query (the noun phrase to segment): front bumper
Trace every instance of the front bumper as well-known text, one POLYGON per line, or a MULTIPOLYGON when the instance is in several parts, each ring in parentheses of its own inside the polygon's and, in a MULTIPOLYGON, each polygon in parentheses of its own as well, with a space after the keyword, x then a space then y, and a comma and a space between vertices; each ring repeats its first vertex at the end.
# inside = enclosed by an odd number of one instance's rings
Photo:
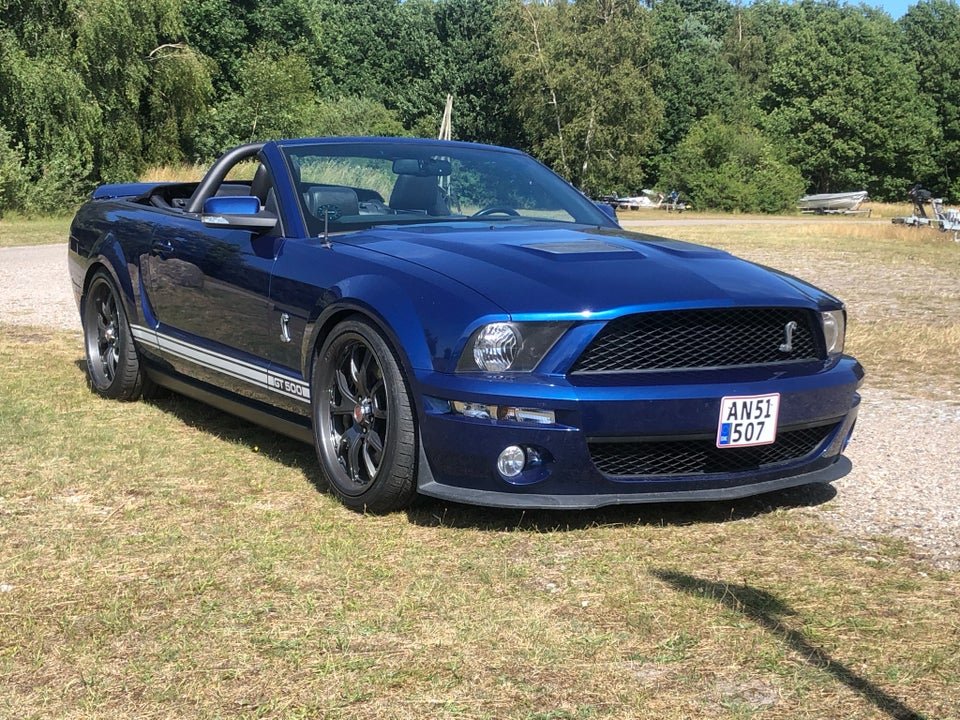
POLYGON ((580 509, 611 505, 655 502, 729 500, 806 484, 831 482, 850 472, 850 462, 841 455, 856 423, 863 370, 855 360, 846 357, 813 372, 800 368, 759 378, 731 371, 633 379, 628 383, 612 378, 577 387, 555 379, 520 383, 516 378, 473 380, 452 376, 418 378, 426 401, 421 411, 418 489, 422 494, 452 501, 499 507, 580 509), (759 395, 772 392, 781 393, 778 439, 813 432, 809 445, 787 453, 745 454, 740 462, 725 462, 740 450, 714 448, 721 397, 735 395, 759 395), (472 419, 441 410, 445 401, 458 399, 497 405, 516 405, 554 410, 558 422, 548 425, 472 419), (623 454, 653 446, 679 449, 686 461, 650 471, 650 464, 628 462, 613 472, 598 459, 596 447, 613 447, 623 454), (497 470, 497 456, 509 444, 534 449, 540 460, 514 478, 507 480, 497 470), (709 456, 698 469, 688 461, 690 454, 709 456), (637 474, 632 467, 648 468, 637 474))
MULTIPOLYGON (((607 506, 665 502, 721 501, 737 499, 815 483, 826 484, 846 476, 852 468, 851 462, 844 455, 838 455, 831 464, 823 469, 777 479, 728 487, 619 493, 606 493, 575 495, 561 495, 534 493, 501 492, 490 490, 478 490, 441 484, 421 474, 418 490, 421 494, 444 500, 469 504, 506 508, 541 509, 589 509, 607 506)), ((426 458, 421 456, 421 468, 426 458)))

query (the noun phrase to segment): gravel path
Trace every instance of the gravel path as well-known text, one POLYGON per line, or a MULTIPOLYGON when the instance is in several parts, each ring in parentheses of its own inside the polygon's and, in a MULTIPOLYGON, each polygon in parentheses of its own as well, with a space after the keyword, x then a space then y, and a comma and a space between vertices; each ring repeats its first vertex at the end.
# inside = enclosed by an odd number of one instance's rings
POLYGON ((79 334, 81 329, 78 310, 73 296, 66 264, 67 253, 66 244, 0 248, 0 322, 23 325, 47 325, 75 331, 79 334))
POLYGON ((867 388, 863 392, 863 399, 854 435, 846 453, 855 467, 849 475, 834 483, 838 495, 823 510, 846 534, 866 539, 872 535, 889 535, 910 540, 921 557, 944 569, 960 570, 960 406, 937 401, 900 397, 886 391, 867 388))
MULTIPOLYGON (((825 505, 812 510, 836 525, 844 535, 863 542, 868 555, 871 536, 882 535, 902 538, 912 543, 917 556, 943 569, 960 571, 960 405, 906 397, 883 390, 866 389, 854 438, 847 452, 855 467, 852 473, 833 484, 838 494, 825 505)), ((0 248, 0 322, 24 325, 45 325, 80 333, 80 324, 66 268, 66 248, 63 244, 31 247, 0 248)))

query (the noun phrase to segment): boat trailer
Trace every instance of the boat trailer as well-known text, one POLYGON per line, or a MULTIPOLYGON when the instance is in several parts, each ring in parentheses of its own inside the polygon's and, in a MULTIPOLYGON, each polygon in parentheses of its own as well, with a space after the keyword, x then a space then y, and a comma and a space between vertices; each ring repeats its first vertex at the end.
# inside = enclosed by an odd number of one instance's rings
POLYGON ((896 217, 892 219, 893 224, 900 224, 912 227, 936 227, 942 232, 952 232, 954 242, 960 242, 960 209, 944 208, 942 198, 931 198, 930 202, 934 217, 928 218, 920 205, 921 216, 915 211, 912 215, 904 217, 896 217))

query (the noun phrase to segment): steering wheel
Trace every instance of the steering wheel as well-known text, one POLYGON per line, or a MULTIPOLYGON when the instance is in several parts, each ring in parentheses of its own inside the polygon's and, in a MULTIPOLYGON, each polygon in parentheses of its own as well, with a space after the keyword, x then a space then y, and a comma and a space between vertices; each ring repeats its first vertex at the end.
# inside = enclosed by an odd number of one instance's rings
POLYGON ((485 207, 473 214, 473 217, 481 217, 496 214, 503 214, 511 216, 519 216, 519 212, 515 209, 511 207, 503 205, 491 205, 486 207, 485 207))

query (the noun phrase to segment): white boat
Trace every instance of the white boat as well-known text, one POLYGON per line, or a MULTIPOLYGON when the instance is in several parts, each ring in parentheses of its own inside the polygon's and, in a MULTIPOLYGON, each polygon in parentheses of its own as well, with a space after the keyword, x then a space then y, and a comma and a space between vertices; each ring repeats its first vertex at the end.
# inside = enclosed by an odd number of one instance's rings
POLYGON ((862 203, 868 198, 868 191, 862 190, 858 191, 839 193, 829 193, 806 195, 800 199, 798 206, 801 212, 824 213, 835 213, 858 212, 862 203))
POLYGON ((643 189, 641 195, 629 197, 621 197, 617 199, 617 207, 621 209, 629 209, 634 210, 645 209, 649 209, 661 207, 665 196, 652 190, 643 189))

